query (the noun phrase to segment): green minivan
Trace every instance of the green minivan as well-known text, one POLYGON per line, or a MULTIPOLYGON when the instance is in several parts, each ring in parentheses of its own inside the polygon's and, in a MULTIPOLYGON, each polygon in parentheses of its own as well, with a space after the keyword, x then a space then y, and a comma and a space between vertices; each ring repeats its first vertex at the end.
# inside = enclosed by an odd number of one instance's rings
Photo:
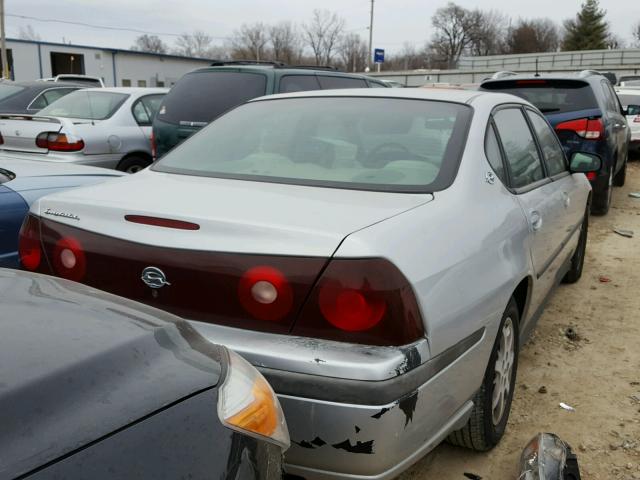
POLYGON ((239 61, 238 62, 216 63, 209 67, 201 68, 185 74, 172 88, 165 97, 154 120, 152 141, 155 148, 155 157, 159 158, 204 126, 226 111, 253 98, 271 94, 315 90, 353 88, 389 88, 383 81, 362 75, 342 73, 332 69, 315 67, 288 66, 277 63, 262 64, 239 61))

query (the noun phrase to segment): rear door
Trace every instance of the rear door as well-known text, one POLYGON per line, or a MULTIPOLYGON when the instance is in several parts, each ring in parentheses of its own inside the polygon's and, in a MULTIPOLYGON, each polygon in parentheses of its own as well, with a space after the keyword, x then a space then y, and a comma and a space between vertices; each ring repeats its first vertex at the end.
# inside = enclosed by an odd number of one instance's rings
POLYGON ((505 161, 508 186, 517 197, 529 224, 530 236, 530 251, 537 287, 532 293, 532 306, 536 309, 553 284, 553 279, 549 272, 557 247, 557 236, 558 212, 557 207, 558 199, 556 195, 557 187, 547 175, 536 141, 530 129, 529 124, 521 107, 516 105, 500 108, 492 115, 505 161))

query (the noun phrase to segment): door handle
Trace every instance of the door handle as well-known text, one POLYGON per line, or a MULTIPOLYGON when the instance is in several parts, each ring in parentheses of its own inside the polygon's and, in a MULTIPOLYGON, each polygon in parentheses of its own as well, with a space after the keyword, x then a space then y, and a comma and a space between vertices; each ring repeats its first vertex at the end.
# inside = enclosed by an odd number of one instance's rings
POLYGON ((534 231, 538 231, 541 228, 542 224, 542 218, 539 212, 537 211, 532 211, 530 214, 530 222, 531 226, 534 231))

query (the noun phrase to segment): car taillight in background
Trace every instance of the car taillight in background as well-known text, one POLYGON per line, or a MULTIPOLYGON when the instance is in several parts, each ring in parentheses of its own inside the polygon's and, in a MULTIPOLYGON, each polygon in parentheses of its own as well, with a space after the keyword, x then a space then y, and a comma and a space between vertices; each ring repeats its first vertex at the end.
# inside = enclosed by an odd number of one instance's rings
POLYGON ((586 176, 589 181, 593 181, 596 180, 597 176, 597 173, 595 172, 589 172, 585 174, 587 175, 586 176))
POLYGON ((152 130, 150 137, 151 151, 152 160, 155 161, 157 158, 157 151, 155 137, 155 136, 152 130))
POLYGON ((72 237, 64 237, 57 242, 53 252, 53 257, 52 261, 55 273, 60 277, 76 281, 81 281, 85 275, 86 269, 86 261, 84 252, 81 245, 78 240, 72 237))
POLYGON ((567 130, 575 132, 580 137, 591 140, 598 140, 604 136, 604 126, 601 119, 596 119, 583 118, 560 123, 555 128, 556 131, 567 130))
POLYGON ((40 244, 40 233, 39 222, 36 217, 29 215, 25 218, 19 233, 19 256, 21 264, 25 269, 32 271, 37 270, 40 265, 42 258, 42 252, 40 244))
POLYGON ((52 132, 41 132, 36 138, 36 145, 40 148, 47 149, 52 151, 69 152, 79 151, 83 149, 85 145, 82 139, 64 133, 52 132))
POLYGON ((257 370, 241 357, 228 349, 229 363, 225 379, 219 391, 218 402, 218 415, 222 423, 231 429, 275 443, 285 450, 290 446, 290 439, 284 415, 279 402, 271 386, 257 370))
POLYGON ((636 115, 633 120, 634 123, 640 123, 640 115, 636 115))

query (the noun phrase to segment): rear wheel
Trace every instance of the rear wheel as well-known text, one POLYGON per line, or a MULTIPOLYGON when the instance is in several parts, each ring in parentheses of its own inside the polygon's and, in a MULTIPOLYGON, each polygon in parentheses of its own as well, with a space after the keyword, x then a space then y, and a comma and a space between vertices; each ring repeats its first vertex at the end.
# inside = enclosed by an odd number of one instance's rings
POLYGON ((598 215, 604 215, 608 213, 610 206, 612 197, 613 189, 613 167, 610 171, 606 187, 599 191, 594 191, 593 196, 593 201, 592 206, 591 213, 598 215))
POLYGON ((584 262, 587 241, 588 231, 589 209, 587 208, 581 229, 578 245, 571 259, 571 266, 569 270, 563 278, 563 283, 575 283, 581 278, 584 262))
POLYGON ((141 156, 132 156, 124 158, 118 165, 116 169, 128 173, 135 173, 149 166, 153 162, 149 159, 141 156))
POLYGON ((613 184, 620 187, 624 186, 626 178, 627 160, 625 157, 624 162, 624 163, 622 167, 618 173, 615 176, 613 180, 613 184))
POLYGON ((452 433, 447 439, 449 443, 469 448, 478 451, 485 451, 495 447, 504 434, 510 411, 515 385, 519 347, 519 312, 515 301, 512 296, 503 315, 498 333, 485 374, 481 388, 473 398, 474 406, 467 424, 461 429, 452 433))

